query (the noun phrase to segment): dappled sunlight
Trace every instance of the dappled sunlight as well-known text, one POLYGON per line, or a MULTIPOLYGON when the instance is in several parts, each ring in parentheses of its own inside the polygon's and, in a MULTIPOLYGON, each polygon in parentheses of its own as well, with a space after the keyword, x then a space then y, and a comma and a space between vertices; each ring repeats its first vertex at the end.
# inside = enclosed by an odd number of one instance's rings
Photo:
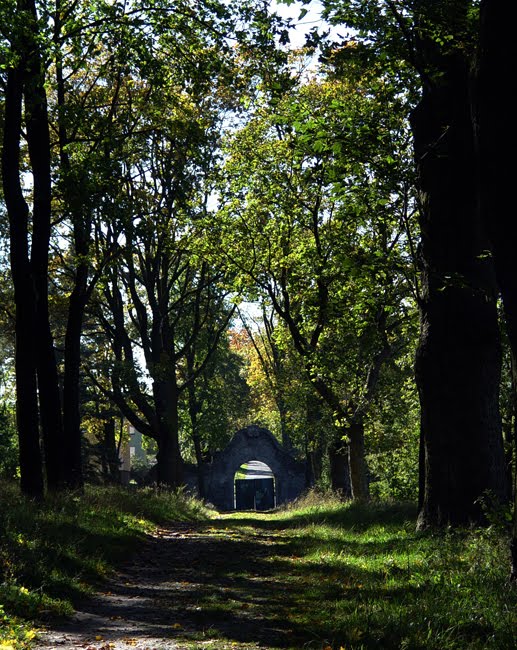
MULTIPOLYGON (((36 643, 36 649, 87 647, 95 649, 125 650, 128 638, 135 641, 135 646, 155 650, 165 647, 193 650, 205 647, 215 650, 269 648, 352 650, 416 648, 428 649, 513 650, 516 644, 516 592, 506 584, 507 541, 496 529, 436 534, 415 533, 413 506, 392 504, 354 505, 321 500, 304 508, 281 508, 265 513, 251 512, 211 513, 196 506, 149 493, 146 513, 139 495, 129 495, 125 510, 109 510, 108 502, 124 499, 120 492, 95 491, 81 503, 63 501, 60 517, 54 507, 47 523, 41 512, 36 532, 28 527, 36 511, 28 508, 20 512, 28 524, 13 537, 13 563, 26 580, 46 581, 48 591, 67 593, 78 609, 72 620, 52 619, 51 630, 36 643), (30 568, 26 551, 34 546, 34 533, 62 541, 52 547, 39 542, 40 561, 30 568), (100 566, 100 557, 94 550, 103 546, 117 559, 118 571, 111 562, 100 566), (180 519, 191 506, 191 521, 165 523, 167 511, 180 519), (70 576, 80 576, 79 590, 74 593, 70 576), (99 592, 87 599, 84 594, 95 583, 99 592), (160 523, 153 523, 148 512, 154 511, 160 523), (44 558, 54 569, 45 574, 44 558)), ((27 587, 4 591, 12 605, 29 601, 49 607, 49 600, 38 600, 38 591, 27 581, 27 587)))

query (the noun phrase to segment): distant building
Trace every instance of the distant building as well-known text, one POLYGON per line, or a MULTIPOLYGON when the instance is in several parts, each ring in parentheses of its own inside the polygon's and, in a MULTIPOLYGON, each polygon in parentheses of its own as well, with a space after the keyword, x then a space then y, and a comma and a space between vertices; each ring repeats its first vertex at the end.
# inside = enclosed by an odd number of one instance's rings
POLYGON ((121 484, 128 485, 130 481, 132 468, 137 464, 150 464, 151 460, 143 447, 142 440, 142 434, 137 430, 131 424, 127 423, 127 429, 128 437, 121 444, 119 453, 120 463, 120 470, 121 484))

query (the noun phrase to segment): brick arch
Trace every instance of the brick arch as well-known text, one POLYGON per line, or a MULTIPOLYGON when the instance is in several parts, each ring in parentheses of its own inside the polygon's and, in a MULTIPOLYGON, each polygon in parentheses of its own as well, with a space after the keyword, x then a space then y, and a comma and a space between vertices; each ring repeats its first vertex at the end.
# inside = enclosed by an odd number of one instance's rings
POLYGON ((253 460, 262 462, 270 468, 275 479, 277 504, 285 503, 298 497, 305 488, 305 465, 295 460, 291 454, 284 450, 280 444, 269 430, 252 425, 238 431, 224 450, 217 455, 207 472, 206 491, 206 497, 208 501, 221 510, 230 510, 234 508, 234 480, 235 474, 241 465, 253 460))

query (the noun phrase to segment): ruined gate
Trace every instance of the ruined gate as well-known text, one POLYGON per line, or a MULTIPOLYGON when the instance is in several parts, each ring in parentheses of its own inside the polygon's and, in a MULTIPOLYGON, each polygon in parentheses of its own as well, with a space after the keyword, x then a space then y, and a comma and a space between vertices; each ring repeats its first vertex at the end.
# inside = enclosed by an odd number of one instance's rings
POLYGON ((252 425, 238 431, 225 449, 217 454, 211 465, 207 468, 206 481, 206 499, 220 510, 234 510, 234 486, 235 474, 241 465, 250 461, 257 460, 268 465, 274 476, 276 488, 276 501, 278 505, 297 498, 305 488, 305 465, 295 460, 292 455, 285 451, 269 430, 252 425))

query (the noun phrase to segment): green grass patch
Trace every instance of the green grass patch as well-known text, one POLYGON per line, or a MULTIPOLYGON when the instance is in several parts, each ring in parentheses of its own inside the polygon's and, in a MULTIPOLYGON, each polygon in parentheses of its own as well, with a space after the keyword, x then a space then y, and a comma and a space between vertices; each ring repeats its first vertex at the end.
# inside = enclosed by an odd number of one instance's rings
MULTIPOLYGON (((281 535, 282 543, 267 561, 282 585, 283 598, 276 607, 289 621, 299 639, 293 646, 331 650, 399 649, 456 650, 514 650, 517 646, 517 589, 508 583, 509 569, 508 535, 497 526, 476 530, 450 530, 439 533, 417 533, 415 529, 416 509, 412 504, 344 504, 335 499, 311 498, 270 515, 240 512, 235 523, 251 535, 264 532, 281 535)), ((226 526, 236 516, 225 516, 226 526)))
POLYGON ((517 589, 508 583, 509 565, 508 534, 500 524, 477 530, 450 530, 439 533, 416 533, 414 504, 345 504, 334 498, 312 495, 274 513, 228 513, 216 516, 193 499, 147 490, 132 492, 120 489, 89 488, 84 496, 58 496, 41 505, 22 499, 12 485, 0 485, 0 539, 0 650, 29 648, 34 631, 31 623, 57 614, 66 615, 77 597, 83 595, 116 567, 152 528, 171 521, 207 521, 184 549, 183 566, 178 566, 182 586, 168 604, 171 620, 180 621, 173 633, 185 648, 209 647, 215 650, 262 647, 313 650, 514 650, 517 646, 517 589))
POLYGON ((33 633, 32 621, 41 621, 52 617, 70 615, 77 598, 90 592, 93 585, 107 576, 121 560, 133 551, 145 535, 161 524, 173 521, 191 521, 208 519, 209 512, 201 503, 180 493, 159 492, 149 489, 132 492, 122 488, 88 487, 84 495, 68 494, 50 496, 42 505, 23 498, 14 484, 0 482, 0 620, 0 650, 25 648, 33 633))
POLYGON ((248 463, 245 463, 240 466, 235 474, 234 478, 234 482, 236 480, 241 480, 245 479, 247 475, 248 463))

